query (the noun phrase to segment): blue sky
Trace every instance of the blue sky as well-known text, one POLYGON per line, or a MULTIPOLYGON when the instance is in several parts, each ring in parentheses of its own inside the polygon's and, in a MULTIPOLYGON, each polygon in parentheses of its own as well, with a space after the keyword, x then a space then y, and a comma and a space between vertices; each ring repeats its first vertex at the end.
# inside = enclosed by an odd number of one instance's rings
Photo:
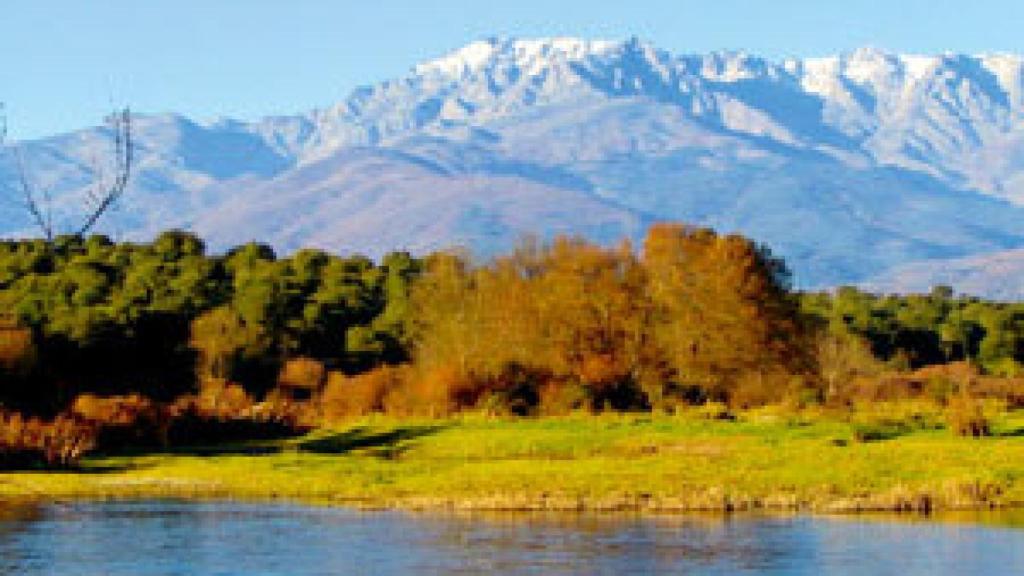
POLYGON ((618 39, 635 35, 673 52, 702 52, 719 49, 745 50, 774 57, 824 55, 867 45, 899 51, 926 52, 1024 52, 1024 3, 1019 0, 636 0, 624 1, 602 0, 277 0, 4 0, 0 13, 0 101, 6 102, 12 137, 30 138, 97 123, 113 104, 129 103, 138 112, 179 112, 199 118, 226 116, 249 119, 272 113, 295 113, 343 99, 353 87, 401 75, 415 63, 483 37, 564 35, 618 39))

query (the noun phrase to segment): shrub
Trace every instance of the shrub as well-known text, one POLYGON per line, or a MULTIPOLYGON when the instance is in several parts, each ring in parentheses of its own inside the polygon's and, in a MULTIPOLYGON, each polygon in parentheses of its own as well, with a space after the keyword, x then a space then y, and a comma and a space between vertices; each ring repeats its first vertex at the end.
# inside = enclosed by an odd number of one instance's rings
POLYGON ((325 420, 334 421, 384 411, 384 401, 389 391, 399 386, 402 380, 402 369, 389 366, 381 366, 370 372, 350 377, 334 372, 330 373, 321 400, 322 413, 325 420))
POLYGON ((735 416, 729 409, 727 405, 721 402, 709 401, 699 407, 698 413, 703 418, 711 420, 735 420, 735 416))
POLYGON ((866 442, 891 439, 917 430, 942 428, 944 424, 942 408, 934 402, 923 399, 913 400, 867 401, 856 402, 852 415, 854 440, 866 442))
POLYGON ((326 374, 323 363, 310 358, 301 357, 292 359, 284 363, 278 379, 279 384, 298 388, 317 389, 324 383, 326 374))
POLYGON ((70 412, 74 415, 78 416, 85 420, 94 422, 101 425, 129 425, 135 422, 143 416, 150 416, 157 408, 152 401, 135 394, 126 396, 100 397, 90 394, 83 394, 76 398, 71 407, 70 412))
POLYGON ((61 415, 49 423, 35 418, 26 418, 18 413, 0 411, 0 469, 43 468, 68 468, 76 466, 82 456, 96 446, 96 427, 69 415, 61 415))
POLYGON ((990 426, 980 401, 966 396, 960 396, 950 401, 947 407, 947 420, 949 428, 958 435, 968 437, 980 437, 990 435, 990 426))
POLYGON ((957 391, 958 385, 946 376, 936 375, 927 379, 925 387, 926 393, 933 401, 940 403, 946 403, 951 396, 957 391))
POLYGON ((219 442, 279 438, 293 435, 309 429, 300 407, 285 400, 277 401, 271 399, 255 405, 241 386, 221 381, 206 381, 198 396, 182 396, 167 408, 168 419, 165 428, 165 441, 167 446, 189 446, 213 444, 219 442))
POLYGON ((419 372, 408 372, 406 377, 400 379, 396 386, 390 389, 383 400, 385 412, 398 416, 417 416, 440 417, 446 416, 455 411, 461 406, 473 406, 479 397, 480 387, 475 385, 469 377, 450 367, 439 367, 419 372))
POLYGON ((729 391, 728 402, 730 406, 743 409, 774 404, 784 401, 793 402, 804 405, 812 403, 817 403, 821 396, 821 389, 812 380, 796 375, 776 372, 772 373, 751 372, 740 376, 729 391))
MULTIPOLYGON (((519 363, 512 362, 504 364, 495 376, 482 379, 474 383, 477 388, 475 406, 491 415, 506 414, 526 415, 533 412, 539 403, 538 390, 540 383, 550 379, 550 375, 535 368, 528 367, 519 363)), ((470 396, 463 400, 471 400, 470 396)))
POLYGON ((200 410, 206 415, 222 418, 239 418, 251 416, 253 401, 242 386, 222 379, 211 379, 204 380, 200 387, 199 395, 195 399, 200 410))
POLYGON ((205 413, 193 402, 176 406, 175 414, 168 424, 166 435, 168 446, 199 446, 227 442, 281 438, 296 435, 309 429, 296 423, 297 418, 276 413, 272 415, 262 414, 239 418, 221 417, 205 413))
POLYGON ((932 429, 938 429, 944 427, 944 413, 942 407, 936 403, 925 399, 901 400, 870 402, 858 402, 854 405, 855 411, 853 416, 854 420, 860 423, 872 424, 885 423, 903 425, 907 430, 932 429))
POLYGON ((1001 359, 989 362, 984 365, 985 371, 989 374, 1000 377, 1009 378, 1014 378, 1024 374, 1024 366, 1012 358, 999 358, 1001 359))
POLYGON ((97 432, 96 442, 102 449, 114 449, 132 446, 152 446, 165 444, 167 416, 160 406, 148 399, 136 394, 125 396, 100 397, 89 394, 84 394, 75 399, 70 410, 71 416, 93 425, 97 432))
POLYGON ((31 330, 20 326, 13 319, 0 315, 0 374, 6 373, 10 375, 21 376, 28 372, 36 359, 36 351, 31 330))
POLYGON ((65 468, 74 467, 85 454, 97 446, 98 441, 96 427, 67 416, 57 416, 44 431, 43 453, 46 463, 50 466, 65 468))
POLYGON ((971 396, 980 399, 992 399, 1002 401, 1010 408, 1019 408, 1024 407, 1024 378, 981 377, 973 382, 970 391, 971 396))
POLYGON ((592 408, 592 400, 587 388, 577 383, 552 380, 540 387, 539 394, 539 411, 545 415, 566 415, 575 411, 592 408))

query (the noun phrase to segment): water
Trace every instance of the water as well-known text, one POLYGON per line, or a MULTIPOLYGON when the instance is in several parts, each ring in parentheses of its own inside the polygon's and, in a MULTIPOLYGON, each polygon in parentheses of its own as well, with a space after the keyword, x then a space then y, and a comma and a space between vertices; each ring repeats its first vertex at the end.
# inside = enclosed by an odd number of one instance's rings
POLYGON ((522 515, 457 517, 386 512, 363 513, 349 510, 286 505, 215 503, 138 502, 134 503, 78 503, 53 505, 17 514, 0 515, 0 574, 174 575, 179 574, 609 574, 690 573, 711 574, 1003 574, 1024 572, 1024 529, 960 522, 915 522, 861 518, 766 517, 695 517, 537 516, 522 515))

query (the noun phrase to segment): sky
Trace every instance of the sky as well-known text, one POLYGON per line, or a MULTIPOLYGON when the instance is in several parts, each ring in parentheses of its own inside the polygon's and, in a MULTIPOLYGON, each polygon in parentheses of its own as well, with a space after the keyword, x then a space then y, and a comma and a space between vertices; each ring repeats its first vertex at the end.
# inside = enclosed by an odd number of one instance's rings
POLYGON ((826 55, 868 46, 903 52, 1024 52, 1024 1, 1009 0, 499 0, 4 0, 0 9, 0 101, 5 103, 11 139, 30 139, 96 124, 115 106, 130 105, 134 111, 149 113, 178 112, 199 119, 226 117, 252 120, 265 115, 299 113, 343 100, 353 88, 404 75, 413 65, 481 38, 559 36, 623 39, 635 36, 675 53, 741 50, 774 58, 826 55))

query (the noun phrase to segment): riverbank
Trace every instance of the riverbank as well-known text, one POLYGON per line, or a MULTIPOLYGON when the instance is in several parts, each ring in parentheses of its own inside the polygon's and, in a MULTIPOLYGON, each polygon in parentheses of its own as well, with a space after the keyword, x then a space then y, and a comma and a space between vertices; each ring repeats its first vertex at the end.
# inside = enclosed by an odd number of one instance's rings
POLYGON ((1024 413, 1008 413, 993 421, 993 437, 963 438, 935 426, 885 428, 881 433, 865 434, 863 425, 826 418, 761 410, 740 415, 734 422, 693 415, 676 416, 617 415, 535 419, 490 419, 474 415, 450 420, 401 421, 375 418, 290 439, 194 448, 169 452, 88 457, 77 472, 21 472, 0 474, 0 499, 196 498, 288 499, 358 507, 481 511, 485 510, 618 511, 654 512, 784 510, 834 512, 911 510, 925 511, 1024 507, 1024 413))

